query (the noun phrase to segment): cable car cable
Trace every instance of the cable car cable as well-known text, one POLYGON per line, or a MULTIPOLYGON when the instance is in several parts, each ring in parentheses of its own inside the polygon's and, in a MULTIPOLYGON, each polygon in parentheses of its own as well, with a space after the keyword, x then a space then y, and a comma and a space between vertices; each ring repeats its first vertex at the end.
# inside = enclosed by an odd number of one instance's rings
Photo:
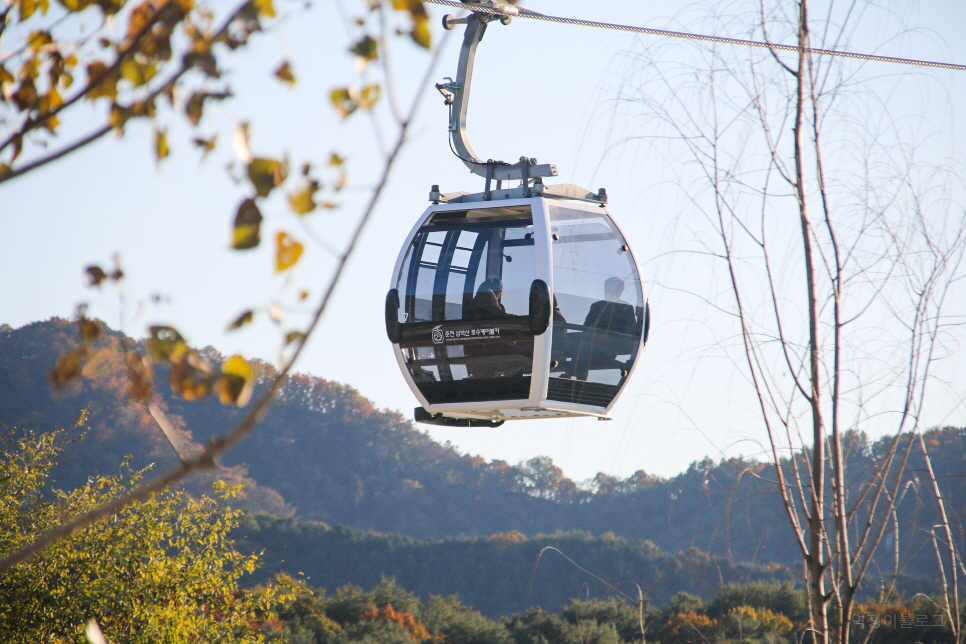
MULTIPOLYGON (((546 15, 529 11, 522 10, 514 16, 555 23, 615 30, 627 32, 711 42, 794 52, 801 50, 798 46, 758 41, 642 27, 546 15)), ((947 69, 958 71, 966 71, 966 65, 907 58, 903 58, 816 48, 805 48, 805 52, 814 54, 909 65, 947 69)), ((497 8, 479 4, 458 2, 453 0, 423 0, 423 2, 460 9, 467 9, 473 12, 502 15, 504 12, 497 8)))

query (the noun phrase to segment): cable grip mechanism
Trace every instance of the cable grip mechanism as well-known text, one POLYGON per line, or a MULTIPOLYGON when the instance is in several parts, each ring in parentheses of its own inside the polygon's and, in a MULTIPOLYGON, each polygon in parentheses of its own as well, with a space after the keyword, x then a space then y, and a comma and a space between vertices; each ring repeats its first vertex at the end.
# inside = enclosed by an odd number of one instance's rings
POLYGON ((557 167, 552 164, 537 165, 527 157, 515 164, 496 161, 483 161, 473 150, 468 139, 466 120, 473 69, 477 47, 482 39, 488 23, 497 20, 507 25, 512 17, 521 13, 517 7, 493 0, 464 0, 465 8, 473 12, 463 18, 455 18, 450 15, 443 16, 443 28, 450 29, 459 24, 466 25, 455 82, 447 77, 443 83, 435 84, 449 109, 449 132, 454 153, 473 173, 490 181, 519 180, 528 184, 524 188, 529 187, 529 182, 538 177, 558 176, 557 167))

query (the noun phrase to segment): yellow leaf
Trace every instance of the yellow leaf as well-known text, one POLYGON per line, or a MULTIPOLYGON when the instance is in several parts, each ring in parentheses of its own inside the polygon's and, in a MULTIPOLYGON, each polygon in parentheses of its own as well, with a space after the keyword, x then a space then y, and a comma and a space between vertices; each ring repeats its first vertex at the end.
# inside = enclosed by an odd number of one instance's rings
POLYGON ((302 332, 296 331, 286 333, 285 342, 286 345, 290 344, 294 342, 303 342, 306 338, 306 334, 302 332))
POLYGON ((123 129, 126 121, 130 119, 132 115, 130 110, 122 108, 116 104, 113 104, 111 110, 109 117, 109 125, 119 134, 123 133, 123 129))
POLYGON ((287 174, 285 164, 275 159, 259 158, 255 158, 248 165, 248 176, 256 190, 258 195, 262 197, 267 197, 275 187, 279 186, 284 181, 287 174))
POLYGON ((306 290, 301 290, 298 296, 300 300, 304 300, 308 298, 310 293, 306 290))
POLYGON ((22 22, 29 18, 36 10, 38 8, 38 4, 37 0, 22 0, 19 7, 20 17, 20 22, 22 22))
POLYGON ((121 64, 120 69, 122 77, 136 86, 142 86, 152 79, 157 70, 155 66, 150 64, 144 64, 138 63, 134 58, 126 58, 121 64))
POLYGON ((52 86, 49 90, 46 96, 47 108, 50 109, 55 109, 63 105, 63 100, 56 88, 57 87, 52 86))
POLYGON ((88 286, 98 286, 107 278, 107 274, 100 266, 94 265, 90 265, 85 270, 88 280, 88 286))
POLYGON ((356 110, 357 106, 350 94, 348 88, 338 88, 331 91, 330 100, 341 118, 345 118, 356 110))
POLYGON ((5 89, 6 85, 15 83, 16 78, 0 64, 0 94, 5 94, 4 87, 5 89))
POLYGON ((34 51, 41 49, 45 45, 51 44, 53 40, 49 32, 43 31, 36 31, 31 33, 28 40, 29 48, 34 51))
POLYGON ((408 10, 414 20, 424 19, 427 18, 427 13, 424 5, 423 0, 406 0, 405 5, 405 9, 408 10))
POLYGON ((276 237, 276 272, 281 272, 290 268, 297 263, 304 249, 303 245, 283 231, 280 231, 276 237))
POLYGON ((254 387, 253 369, 245 359, 238 355, 234 355, 222 365, 222 374, 214 384, 222 404, 234 404, 240 407, 245 406, 250 400, 254 387))
POLYGON ((125 42, 130 43, 149 23, 154 13, 153 0, 146 0, 134 8, 130 14, 125 42))
POLYGON ((253 321, 253 310, 246 310, 241 314, 228 326, 227 330, 233 330, 238 328, 253 321))
POLYGON ((39 63, 37 57, 33 57, 24 62, 19 75, 21 79, 25 79, 36 80, 39 75, 39 63))
POLYGON ((107 97, 113 100, 117 98, 117 87, 118 77, 116 72, 108 73, 108 67, 103 61, 96 61, 87 66, 88 83, 92 85, 86 94, 86 98, 92 101, 100 97, 107 97))
POLYGON ((102 327, 98 321, 85 318, 81 318, 78 322, 81 334, 82 342, 87 343, 93 342, 95 340, 101 335, 102 327))
POLYGON ((197 138, 193 139, 193 143, 198 147, 202 149, 202 162, 215 147, 217 138, 217 135, 213 135, 210 139, 197 138))
POLYGON ((172 327, 166 326, 152 326, 149 330, 151 334, 151 338, 146 341, 146 346, 152 358, 160 362, 168 362, 175 356, 183 352, 186 347, 186 343, 177 330, 172 327))
POLYGON ((222 373, 239 376, 246 379, 252 378, 254 372, 252 367, 244 358, 239 355, 234 355, 222 364, 222 373))
POLYGON ((141 402, 146 402, 150 397, 153 388, 152 375, 148 361, 144 356, 133 352, 128 352, 124 355, 127 366, 129 381, 128 393, 132 399, 141 402))
POLYGON ((257 247, 260 242, 260 224, 263 218, 253 199, 246 199, 240 206, 236 215, 233 234, 233 248, 243 250, 257 247))
POLYGON ((159 129, 155 131, 155 149, 157 161, 160 161, 169 155, 169 150, 166 138, 167 130, 166 129, 159 129))
POLYGON ((314 201, 314 194, 319 188, 318 182, 310 181, 304 188, 289 195, 289 202, 291 207, 297 214, 302 215, 307 214, 316 208, 316 204, 314 201))
POLYGON ((189 401, 202 398, 209 394, 216 375, 211 365, 197 352, 182 345, 171 356, 169 361, 171 365, 170 376, 170 382, 173 392, 189 401))
POLYGON ((291 70, 290 64, 288 61, 284 61, 275 71, 274 74, 276 77, 290 85, 295 85, 296 79, 291 70))
POLYGON ((82 345, 60 356, 57 361, 54 368, 48 374, 48 380, 52 382, 58 391, 64 388, 82 375, 82 370, 89 353, 89 349, 86 345, 82 345))
POLYGON ((170 375, 170 384, 173 392, 186 400, 197 400, 205 397, 210 393, 211 387, 210 379, 202 372, 183 362, 172 364, 170 375))
MULTIPOLYGON (((111 16, 119 12, 124 7, 125 0, 93 0, 93 3, 96 3, 102 12, 107 16, 111 16)), ((91 5, 91 2, 87 3, 91 5)))
POLYGON ((220 402, 225 405, 233 404, 239 407, 243 407, 249 402, 253 388, 247 380, 239 376, 228 374, 223 374, 216 379, 215 384, 215 390, 218 395, 220 402))
POLYGON ((330 156, 328 163, 331 166, 340 166, 344 164, 344 159, 337 154, 333 152, 330 156))
POLYGON ((60 120, 56 116, 52 116, 47 118, 44 122, 44 126, 49 132, 54 133, 57 127, 60 123, 60 120))
POLYGON ((424 16, 425 17, 414 18, 414 26, 411 35, 413 41, 420 46, 427 49, 431 49, 431 37, 428 24, 428 18, 424 16))
POLYGON ((349 51, 358 57, 367 62, 375 60, 378 56, 378 48, 377 41, 368 35, 366 35, 350 47, 349 51))
POLYGON ((198 125, 203 115, 204 101, 206 97, 205 93, 201 92, 194 92, 187 102, 185 108, 186 115, 193 125, 198 125))
POLYGON ((359 107, 366 110, 370 110, 375 103, 377 102, 380 95, 380 89, 379 85, 369 85, 363 89, 357 102, 359 107))
POLYGON ((28 78, 23 80, 18 90, 13 95, 13 100, 19 109, 24 111, 38 108, 39 96, 35 86, 32 80, 28 78))
POLYGON ((258 17, 275 17, 276 13, 271 0, 252 0, 257 10, 258 17))

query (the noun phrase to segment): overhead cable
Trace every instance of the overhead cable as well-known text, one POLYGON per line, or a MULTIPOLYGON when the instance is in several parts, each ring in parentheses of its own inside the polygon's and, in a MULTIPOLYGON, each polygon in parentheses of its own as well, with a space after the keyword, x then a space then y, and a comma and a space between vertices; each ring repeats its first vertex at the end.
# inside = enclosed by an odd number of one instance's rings
MULTIPOLYGON (((615 30, 620 31, 719 43, 762 48, 783 51, 798 52, 801 48, 797 46, 758 41, 641 27, 545 15, 521 9, 514 17, 538 20, 555 23, 615 30)), ((892 63, 966 71, 966 65, 859 53, 845 51, 814 48, 804 48, 804 52, 813 54, 892 63)), ((456 9, 468 9, 478 13, 503 14, 499 9, 480 4, 459 2, 454 0, 422 0, 427 3, 446 6, 456 9)))

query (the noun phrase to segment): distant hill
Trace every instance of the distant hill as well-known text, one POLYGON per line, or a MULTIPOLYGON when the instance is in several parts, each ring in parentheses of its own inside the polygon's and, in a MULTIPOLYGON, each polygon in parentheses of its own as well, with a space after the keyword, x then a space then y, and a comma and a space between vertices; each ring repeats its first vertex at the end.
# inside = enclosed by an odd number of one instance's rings
MULTIPOLYGON (((287 519, 313 521, 423 540, 406 551, 414 557, 419 549, 442 556, 447 537, 482 537, 518 531, 532 539, 536 534, 582 531, 596 539, 607 533, 636 544, 648 541, 665 553, 686 553, 691 547, 709 553, 714 561, 795 569, 801 563, 774 487, 772 466, 748 460, 696 461, 683 474, 667 479, 638 472, 623 480, 600 473, 589 489, 581 489, 544 456, 516 465, 458 453, 452 446, 438 444, 398 413, 378 410, 354 388, 300 373, 289 378, 257 429, 227 456, 216 476, 245 485, 243 507, 287 519)), ((136 341, 111 330, 97 341, 103 350, 83 382, 57 395, 45 378, 59 356, 78 342, 76 325, 60 318, 19 327, 0 326, 0 421, 7 426, 40 431, 71 426, 83 408, 89 409, 87 435, 69 447, 55 476, 59 485, 68 489, 94 473, 116 472, 119 461, 129 454, 135 467, 152 462, 163 468, 176 462, 172 451, 147 410, 127 399, 123 346, 138 346, 136 341)), ((901 564, 908 575, 928 574, 932 550, 922 548, 923 530, 938 523, 938 515, 927 486, 918 483, 923 464, 914 451, 907 471, 898 523, 901 564)), ((188 402, 173 396, 162 372, 155 378, 157 401, 187 444, 200 444, 232 427, 244 412, 211 399, 188 402)), ((946 427, 926 434, 958 536, 963 534, 962 517, 966 516, 966 430, 946 427)), ((848 466, 857 481, 868 475, 870 456, 886 448, 888 437, 873 442, 859 432, 849 434, 848 466)), ((884 574, 894 567, 892 526, 879 559, 884 574)), ((261 389, 274 372, 270 365, 259 364, 261 389)), ((201 351, 213 363, 223 358, 211 347, 201 351)), ((487 540, 468 540, 459 547, 471 550, 487 540)), ((211 480, 202 477, 190 485, 199 490, 211 480)), ((392 571, 402 581, 406 574, 392 571)))
POLYGON ((398 535, 385 535, 344 527, 330 527, 322 523, 279 519, 262 515, 249 515, 239 531, 238 547, 266 553, 255 580, 266 579, 278 571, 304 575, 310 585, 333 590, 350 583, 367 589, 388 575, 425 601, 432 595, 446 596, 459 595, 460 600, 491 618, 522 612, 535 605, 556 613, 574 598, 615 596, 615 587, 634 597, 637 593, 628 582, 636 582, 654 605, 666 605, 676 593, 685 592, 710 600, 722 584, 756 582, 794 582, 800 575, 792 568, 740 564, 693 549, 673 554, 664 552, 650 541, 627 540, 610 533, 595 537, 585 532, 562 532, 528 538, 517 531, 483 537, 459 537, 436 540, 418 540, 398 535), (565 557, 594 573, 599 580, 582 571, 565 557))

